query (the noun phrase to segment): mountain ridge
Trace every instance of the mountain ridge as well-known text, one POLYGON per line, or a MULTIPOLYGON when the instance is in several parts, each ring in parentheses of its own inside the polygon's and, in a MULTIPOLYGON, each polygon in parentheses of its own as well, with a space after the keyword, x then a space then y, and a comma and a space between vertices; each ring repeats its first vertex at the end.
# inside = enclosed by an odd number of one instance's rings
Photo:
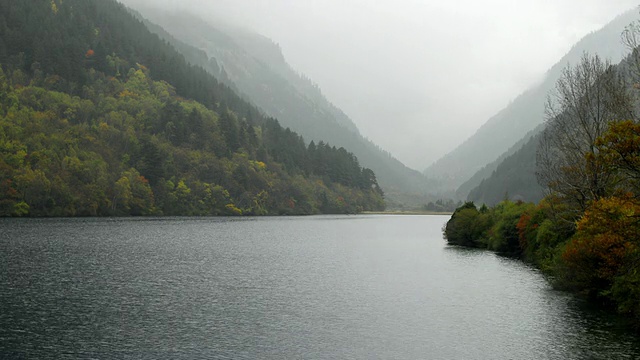
MULTIPOLYGON (((494 205, 504 199, 503 194, 507 193, 515 199, 530 202, 537 202, 542 199, 545 194, 545 188, 537 182, 537 159, 538 145, 548 122, 544 122, 528 135, 529 140, 519 148, 514 150, 513 148, 487 167, 495 167, 492 173, 481 180, 477 186, 469 191, 467 200, 490 205, 494 205)), ((611 69, 620 75, 631 94, 636 91, 634 85, 637 81, 637 65, 632 55, 629 54, 617 64, 611 64, 611 69)), ((640 103, 636 95, 631 95, 632 103, 631 113, 627 115, 635 119, 640 112, 640 103)), ((476 181, 481 175, 482 170, 474 176, 476 181)), ((470 180, 465 186, 474 185, 470 180)))
POLYGON ((443 179, 446 184, 456 189, 471 178, 474 174, 506 152, 511 147, 519 141, 529 132, 542 123, 544 119, 544 106, 548 93, 555 87, 555 82, 560 75, 563 68, 570 63, 574 64, 578 62, 584 51, 598 53, 601 57, 611 59, 613 63, 620 62, 624 54, 624 47, 620 39, 620 34, 629 23, 638 18, 637 9, 632 9, 618 16, 599 30, 588 34, 579 41, 555 64, 546 73, 543 81, 520 94, 504 108, 485 122, 476 132, 457 147, 430 166, 423 172, 428 178, 443 179))
MULTIPOLYGON (((323 141, 344 147, 355 154, 363 165, 375 171, 379 182, 389 198, 398 193, 412 194, 407 198, 412 199, 418 196, 425 196, 433 187, 420 172, 409 168, 391 155, 363 137, 348 116, 326 99, 319 88, 303 75, 296 72, 286 62, 279 47, 271 40, 261 35, 244 30, 239 31, 239 35, 229 35, 220 30, 224 25, 213 25, 203 19, 186 21, 193 16, 186 14, 168 14, 153 8, 136 7, 137 11, 150 22, 156 24, 181 42, 186 42, 204 52, 219 65, 221 80, 237 89, 266 113, 279 119, 283 126, 288 127, 298 132, 308 141, 323 141), (273 60, 270 64, 266 59, 254 57, 267 52, 266 58, 273 60), (233 43, 216 41, 221 35, 225 33, 225 39, 233 43), (241 47, 238 43, 244 43, 251 51, 241 47), (257 42, 260 46, 248 46, 257 42)), ((422 200, 413 205, 421 205, 422 200)))

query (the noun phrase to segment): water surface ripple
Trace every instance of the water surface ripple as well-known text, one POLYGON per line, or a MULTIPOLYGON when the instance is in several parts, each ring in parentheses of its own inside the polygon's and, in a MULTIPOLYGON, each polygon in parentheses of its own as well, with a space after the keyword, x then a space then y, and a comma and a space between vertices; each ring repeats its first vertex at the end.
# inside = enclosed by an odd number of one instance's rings
POLYGON ((640 344, 634 335, 619 329, 614 318, 587 308, 573 296, 552 290, 538 271, 522 263, 487 252, 448 247, 442 238, 441 228, 448 218, 441 216, 327 216, 292 218, 34 219, 0 219, 0 358, 57 359, 97 358, 105 359, 640 359, 640 344))

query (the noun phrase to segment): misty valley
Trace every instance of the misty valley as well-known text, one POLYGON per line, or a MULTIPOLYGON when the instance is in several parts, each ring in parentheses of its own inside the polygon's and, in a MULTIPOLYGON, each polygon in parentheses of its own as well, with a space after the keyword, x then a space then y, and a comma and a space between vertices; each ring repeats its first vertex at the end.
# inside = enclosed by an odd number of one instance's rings
POLYGON ((640 21, 640 10, 629 0, 612 3, 602 0, 575 6, 532 2, 527 13, 508 6, 426 2, 324 3, 196 1, 98 0, 0 0, 0 311, 0 358, 274 359, 640 359, 640 21), (478 34, 473 47, 467 44, 469 26, 478 34))

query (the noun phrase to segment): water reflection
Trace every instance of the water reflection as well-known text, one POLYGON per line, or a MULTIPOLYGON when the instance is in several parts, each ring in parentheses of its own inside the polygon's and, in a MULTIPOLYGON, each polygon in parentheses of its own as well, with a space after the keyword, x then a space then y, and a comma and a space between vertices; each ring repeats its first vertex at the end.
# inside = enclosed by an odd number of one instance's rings
POLYGON ((509 293, 526 293, 527 299, 511 298, 520 302, 514 306, 526 306, 529 318, 521 317, 517 328, 530 335, 527 341, 533 345, 534 353, 540 354, 541 358, 560 359, 631 359, 640 355, 640 342, 623 318, 598 308, 571 294, 553 289, 537 269, 516 259, 502 256, 486 250, 447 246, 444 251, 453 263, 476 266, 480 264, 495 263, 502 268, 504 277, 501 281, 514 282, 509 293))
POLYGON ((7 275, 0 277, 0 358, 100 358, 179 359, 208 358, 251 359, 311 358, 318 359, 597 359, 640 358, 640 348, 633 334, 619 330, 611 318, 590 310, 573 296, 552 290, 538 271, 517 261, 483 251, 445 246, 440 230, 447 217, 401 216, 325 216, 302 218, 220 218, 0 220, 0 265, 7 275))

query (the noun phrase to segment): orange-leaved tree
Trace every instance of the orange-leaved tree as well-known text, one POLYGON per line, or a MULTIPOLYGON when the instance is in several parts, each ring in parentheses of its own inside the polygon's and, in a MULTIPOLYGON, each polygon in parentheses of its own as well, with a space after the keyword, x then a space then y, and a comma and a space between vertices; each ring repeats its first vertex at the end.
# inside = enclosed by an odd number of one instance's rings
POLYGON ((563 286, 594 295, 607 297, 617 277, 623 275, 631 264, 629 260, 636 257, 640 243, 640 203, 630 195, 625 196, 602 198, 593 202, 577 223, 577 230, 574 236, 567 244, 561 256, 562 276, 559 280, 563 286))

